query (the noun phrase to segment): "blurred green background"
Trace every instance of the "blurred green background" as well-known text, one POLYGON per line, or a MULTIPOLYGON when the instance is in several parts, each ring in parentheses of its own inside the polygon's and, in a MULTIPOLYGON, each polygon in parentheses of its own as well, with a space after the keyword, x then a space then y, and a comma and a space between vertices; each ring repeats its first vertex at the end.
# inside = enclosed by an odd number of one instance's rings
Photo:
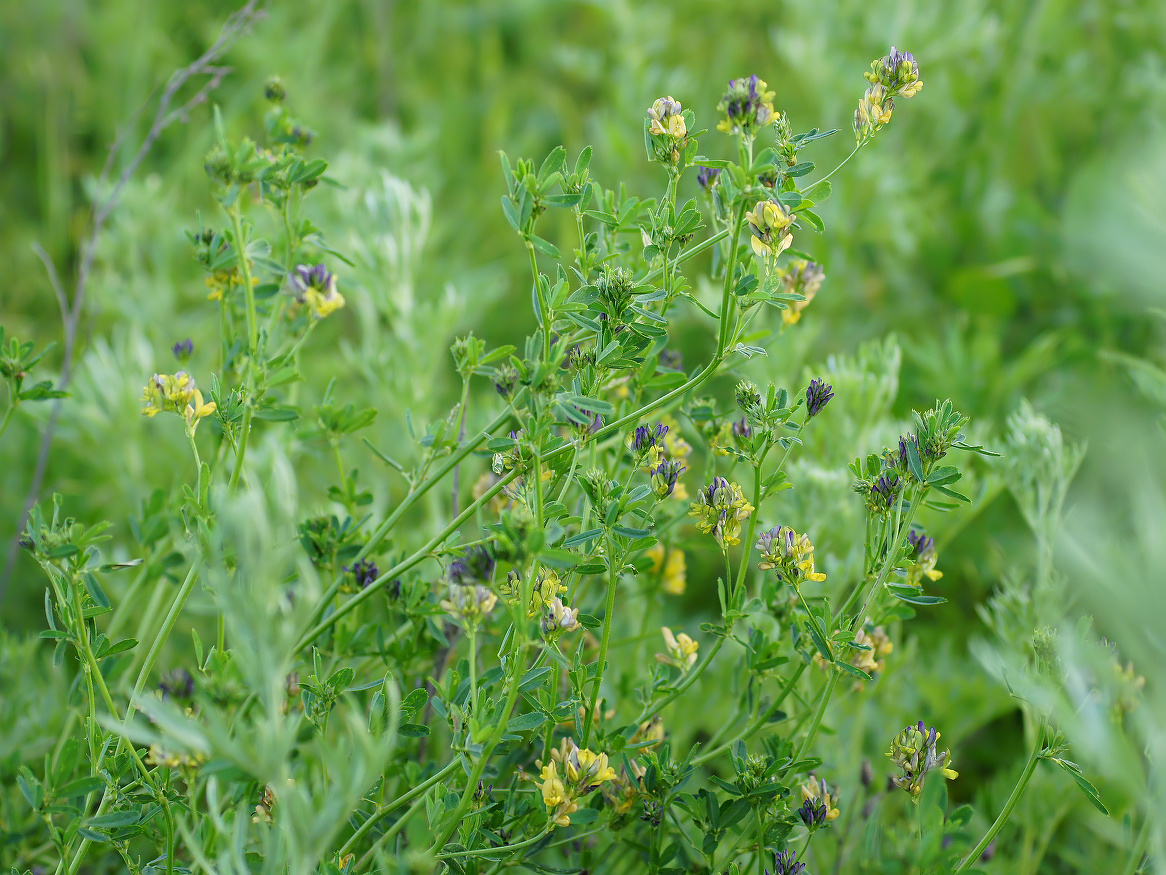
MULTIPOLYGON (((642 118, 654 98, 670 93, 696 112, 705 155, 726 156, 732 144, 714 129, 715 107, 728 78, 756 73, 768 81, 797 132, 816 126, 843 129, 808 156, 826 170, 848 154, 850 117, 864 88, 863 71, 892 44, 916 54, 926 87, 896 107, 893 123, 835 179, 821 238, 798 242, 826 266, 827 283, 800 324, 755 365, 755 377, 794 387, 802 367, 894 333, 904 353, 892 407, 898 415, 946 396, 973 418, 975 442, 991 443, 1023 397, 1090 449, 1070 502, 1090 528, 1072 530, 1136 564, 1148 506, 1128 499, 1138 489, 1158 489, 1166 389, 1162 312, 1166 272, 1166 4, 1153 0, 922 3, 796 0, 775 3, 631 2, 338 2, 327 4, 276 3, 225 60, 235 69, 214 96, 232 133, 262 136, 263 80, 282 75, 293 111, 317 132, 310 154, 327 158, 346 189, 313 195, 307 209, 334 245, 358 264, 341 282, 351 305, 318 331, 307 362, 382 411, 371 439, 390 450, 403 439, 403 406, 436 417, 454 400, 447 345, 470 328, 493 344, 517 342, 531 326, 526 255, 501 217, 498 151, 539 159, 561 142, 571 155, 593 144, 592 176, 644 197, 659 195, 664 180, 642 155, 642 118)), ((0 325, 37 345, 62 340, 61 317, 33 243, 43 245, 68 281, 88 222, 94 180, 118 131, 140 139, 161 82, 204 50, 236 3, 45 0, 0 7, 0 289, 0 325)), ((81 322, 72 398, 66 400, 42 497, 62 491, 70 514, 86 522, 113 519, 117 545, 130 543, 126 523, 153 489, 180 482, 185 459, 181 435, 147 428, 137 411, 141 385, 152 371, 173 370, 170 345, 188 336, 210 349, 216 325, 183 232, 218 220, 201 164, 214 135, 208 106, 165 132, 127 189, 103 239, 81 322)), ((941 557, 948 610, 923 617, 916 647, 939 647, 938 666, 965 687, 950 696, 984 712, 957 731, 979 732, 982 750, 1020 751, 1006 691, 991 685, 966 653, 966 641, 986 633, 974 609, 1029 552, 1030 538, 1007 492, 996 491, 952 527, 941 557)), ((41 404, 18 416, 0 448, 0 537, 7 554, 49 408, 41 404)), ((39 630, 43 581, 23 556, 15 567, 2 607, 4 627, 39 630)), ((1142 616, 1116 610, 1097 619, 1118 642, 1142 616)), ((543 235, 573 246, 573 233, 554 214, 543 235)), ((326 484, 329 471, 313 468, 309 446, 302 476, 326 484)), ((829 439, 840 459, 858 452, 841 433, 829 439)), ((700 361, 700 339, 684 351, 700 361)), ((196 352, 194 373, 210 381, 196 352)))

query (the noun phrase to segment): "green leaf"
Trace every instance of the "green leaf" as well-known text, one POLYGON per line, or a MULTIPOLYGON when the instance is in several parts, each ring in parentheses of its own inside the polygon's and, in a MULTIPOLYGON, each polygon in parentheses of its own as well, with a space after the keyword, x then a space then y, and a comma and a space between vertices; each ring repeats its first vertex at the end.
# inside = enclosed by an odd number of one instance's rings
POLYGON ((861 670, 846 662, 836 662, 835 664, 843 671, 864 680, 871 680, 873 676, 861 670))
POLYGON ((544 713, 536 711, 521 715, 510 720, 506 728, 508 732, 524 732, 537 729, 545 723, 547 718, 544 713))
POLYGON ((85 826, 92 829, 114 829, 130 825, 139 822, 141 816, 140 811, 132 810, 125 810, 112 812, 94 817, 86 821, 85 826))
POLYGON ((887 587, 891 594, 900 600, 911 604, 923 606, 943 604, 947 602, 945 598, 934 596, 923 595, 912 587, 887 587))
POLYGON ((106 785, 104 781, 98 776, 89 776, 71 782, 56 790, 57 797, 70 798, 86 795, 92 792, 104 789, 106 785))
POLYGON ((20 766, 17 778, 17 782, 20 790, 27 803, 35 810, 39 810, 42 799, 42 789, 40 784, 27 766, 20 766))
POLYGON ((536 235, 531 235, 529 239, 532 245, 541 252, 555 259, 562 259, 561 251, 553 244, 543 238, 536 235))
POLYGON ((918 481, 923 482, 924 478, 921 461, 918 449, 917 441, 909 439, 904 441, 907 455, 908 465, 912 474, 918 481))
POLYGON ((503 196, 501 200, 503 212, 507 221, 515 231, 521 233, 521 227, 519 223, 519 218, 513 202, 509 196, 503 196))
POLYGON ((96 605, 107 610, 111 608, 111 604, 107 596, 100 586, 95 576, 87 572, 84 576, 86 589, 96 605))
POLYGON ((429 736, 430 732, 429 727, 421 724, 409 723, 402 723, 398 729, 398 733, 401 737, 412 738, 420 738, 429 736))

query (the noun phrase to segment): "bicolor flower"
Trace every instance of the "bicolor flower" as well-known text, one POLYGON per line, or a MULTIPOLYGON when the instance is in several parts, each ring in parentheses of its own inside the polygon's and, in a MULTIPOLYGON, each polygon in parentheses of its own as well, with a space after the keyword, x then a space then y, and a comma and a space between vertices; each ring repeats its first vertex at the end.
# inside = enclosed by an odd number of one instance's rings
POLYGON ((345 305, 345 299, 337 290, 335 277, 322 263, 314 266, 298 265, 288 276, 289 287, 297 303, 306 306, 313 317, 318 320, 324 318, 345 305))
POLYGON ((764 126, 773 122, 778 115, 773 106, 774 92, 769 90, 766 82, 753 75, 749 77, 731 80, 717 107, 724 117, 717 125, 717 129, 724 132, 752 137, 764 126))
POLYGON ((933 538, 926 536, 923 532, 913 528, 908 534, 907 538, 910 549, 907 555, 907 581, 911 586, 922 587, 922 581, 924 577, 932 581, 938 580, 943 576, 942 572, 936 569, 937 557, 933 538))
POLYGON ((696 528, 705 533, 712 532, 724 551, 728 546, 739 543, 741 527, 740 522, 748 517, 755 508, 749 503, 739 485, 719 476, 714 478, 709 486, 701 490, 696 501, 692 504, 689 515, 699 517, 696 528))
POLYGON ((914 797, 918 797, 929 774, 937 772, 949 780, 958 777, 958 773, 950 768, 950 751, 939 752, 936 745, 940 735, 933 727, 928 729, 922 720, 915 725, 906 727, 893 741, 887 755, 904 773, 890 778, 894 785, 906 790, 914 797))
POLYGON ((192 434, 201 419, 215 412, 217 405, 213 401, 205 402, 201 392, 196 386, 194 379, 183 370, 172 375, 154 374, 143 389, 143 414, 151 418, 160 412, 173 412, 182 416, 186 423, 188 432, 192 434))
POLYGON ((840 812, 836 806, 837 790, 828 786, 824 779, 818 779, 811 773, 808 780, 803 784, 800 790, 803 807, 806 811, 799 810, 799 815, 808 827, 816 828, 826 822, 830 822, 838 818, 840 812))
POLYGON ((814 548, 807 534, 799 534, 788 526, 778 526, 761 534, 755 546, 762 558, 758 566, 760 570, 775 570, 778 578, 796 588, 804 581, 818 582, 826 579, 826 575, 815 570, 813 553, 814 548))
POLYGON ((756 256, 773 258, 785 251, 793 242, 791 227, 793 220, 785 205, 776 200, 764 200, 757 203, 754 208, 747 216, 752 237, 750 241, 756 256))

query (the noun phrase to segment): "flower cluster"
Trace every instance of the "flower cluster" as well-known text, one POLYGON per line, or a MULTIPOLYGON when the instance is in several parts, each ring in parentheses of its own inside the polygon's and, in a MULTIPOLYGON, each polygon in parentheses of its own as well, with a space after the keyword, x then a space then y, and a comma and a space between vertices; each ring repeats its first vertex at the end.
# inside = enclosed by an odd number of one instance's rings
POLYGON ((805 863, 797 862, 793 851, 788 849, 777 853, 775 856, 774 869, 772 873, 766 868, 765 875, 802 875, 805 869, 805 863))
POLYGON ((813 379, 806 391, 807 419, 817 416, 834 396, 832 386, 819 379, 813 379))
POLYGON ((712 532, 723 551, 740 541, 741 521, 747 518, 754 508, 748 501, 739 485, 717 475, 708 487, 702 489, 690 510, 690 515, 700 518, 697 523, 698 529, 704 533, 712 532))
POLYGON ((376 564, 370 560, 361 560, 350 566, 341 566, 344 572, 352 575, 352 581, 341 582, 340 591, 344 593, 353 593, 365 589, 376 581, 380 573, 376 564))
POLYGON ((762 534, 755 545, 762 559, 758 566, 760 570, 775 570, 779 580, 787 583, 796 589, 805 581, 821 581, 826 579, 826 575, 815 570, 813 553, 814 548, 807 534, 799 534, 788 526, 778 526, 762 534))
POLYGON ((950 751, 938 752, 936 745, 940 735, 933 727, 928 730, 922 720, 915 725, 906 727, 893 741, 886 755, 902 770, 903 774, 890 778, 894 785, 908 791, 913 797, 917 797, 921 791, 928 773, 938 772, 949 780, 958 777, 958 773, 950 768, 950 751))
POLYGON ((696 180, 702 191, 709 193, 718 182, 718 178, 721 172, 719 168, 714 168, 708 167, 701 165, 698 169, 696 180))
POLYGON ((870 84, 855 111, 853 126, 857 142, 861 144, 890 121, 894 106, 894 97, 912 98, 924 85, 919 76, 918 65, 910 53, 899 52, 893 45, 890 53, 872 63, 872 72, 863 74, 870 84))
POLYGON ((781 311, 784 326, 793 325, 799 321, 802 313, 809 305, 816 295, 825 280, 824 270, 820 264, 803 259, 794 259, 789 262, 786 267, 778 272, 781 293, 789 295, 800 295, 802 300, 785 301, 786 309, 781 311))
POLYGON ((216 411, 217 405, 213 401, 205 403, 201 391, 197 389, 194 379, 183 370, 171 375, 154 374, 144 388, 142 413, 150 418, 160 412, 167 411, 179 414, 186 422, 188 433, 193 434, 200 420, 216 411))
POLYGON ((668 422, 659 422, 654 427, 643 425, 637 427, 628 440, 629 447, 635 455, 637 462, 650 475, 652 491, 659 498, 665 498, 676 492, 679 498, 685 497, 683 485, 678 488, 678 479, 688 468, 680 460, 691 452, 691 447, 673 431, 668 422))
POLYGON ((815 829, 836 819, 840 813, 836 805, 838 792, 836 788, 830 788, 824 779, 818 779, 811 773, 807 782, 803 784, 800 791, 802 804, 797 813, 799 817, 808 828, 815 829))
POLYGON ((487 587, 480 584, 464 585, 450 581, 448 589, 448 597, 440 602, 440 607, 448 613, 455 621, 468 626, 476 626, 492 612, 497 602, 498 596, 487 587))
POLYGON ((716 109, 725 116, 717 125, 717 129, 723 132, 753 137, 761 127, 773 122, 778 115, 773 106, 774 92, 769 90, 766 82, 753 75, 749 77, 731 80, 716 109))
POLYGON ((683 632, 675 635, 669 627, 662 627, 661 631, 665 642, 667 653, 663 654, 656 654, 657 660, 666 665, 671 665, 680 669, 683 674, 691 669, 696 662, 699 643, 683 632))
POLYGON ((580 749, 572 738, 562 740, 559 748, 550 752, 551 761, 542 766, 540 776, 543 801, 547 808, 550 821, 559 826, 570 826, 570 815, 578 809, 578 800, 587 795, 605 783, 617 780, 617 775, 610 766, 606 754, 597 754, 587 749, 580 749))
POLYGON ((648 133, 653 137, 655 148, 656 160, 666 163, 676 164, 679 160, 681 151, 687 143, 688 137, 687 123, 682 113, 682 104, 670 96, 657 99, 648 110, 648 133))
POLYGON ((686 559, 683 551, 676 548, 666 550, 663 544, 658 542, 647 551, 646 555, 653 562, 649 572, 653 577, 660 576, 661 586, 664 592, 671 595, 683 595, 686 589, 686 559))
POLYGON ((345 299, 337 290, 335 277, 322 263, 314 266, 298 265, 288 276, 288 284, 297 304, 306 306, 314 319, 319 320, 324 318, 345 305, 345 299))
MULTIPOLYGON (((551 604, 567 591, 567 587, 553 570, 544 567, 539 569, 526 607, 528 619, 532 619, 551 609, 551 604)), ((514 604, 520 599, 522 590, 522 582, 518 572, 513 570, 508 573, 506 581, 501 586, 501 591, 508 603, 514 604)), ((560 617, 565 609, 560 601, 560 617)))
POLYGON ((540 622, 540 630, 545 638, 552 639, 563 633, 574 631, 580 628, 578 620, 578 608, 566 607, 559 598, 556 596, 549 599, 545 606, 545 611, 540 622))
POLYGON ((751 243, 754 253, 759 257, 774 259, 792 245, 793 239, 791 228, 793 219, 787 207, 778 200, 764 200, 757 203, 747 217, 751 234, 751 243))
POLYGON ((937 557, 933 538, 927 536, 922 532, 913 528, 908 534, 907 539, 910 548, 906 558, 908 563, 906 571, 907 577, 907 583, 921 589, 924 576, 931 581, 939 580, 944 574, 936 569, 937 557))

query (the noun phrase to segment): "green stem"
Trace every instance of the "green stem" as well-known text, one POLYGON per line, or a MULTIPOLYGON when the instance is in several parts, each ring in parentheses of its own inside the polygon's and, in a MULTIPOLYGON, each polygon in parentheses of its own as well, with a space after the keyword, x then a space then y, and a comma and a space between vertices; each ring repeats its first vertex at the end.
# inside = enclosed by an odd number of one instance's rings
POLYGON ((617 563, 610 538, 605 538, 606 551, 609 563, 609 569, 606 607, 597 668, 591 695, 583 721, 583 734, 582 747, 586 748, 588 744, 592 723, 595 718, 595 710, 604 676, 614 614, 615 600, 619 574, 616 566, 622 566, 622 556, 617 563))
POLYGON ((229 489, 236 489, 242 471, 247 448, 253 414, 253 410, 250 400, 248 400, 244 416, 235 464, 229 483, 229 489))
POLYGON ((749 566, 748 558, 754 543, 756 521, 760 512, 762 485, 762 465, 764 458, 764 453, 754 468, 754 479, 753 500, 754 510, 748 520, 745 539, 742 543, 743 554, 736 582, 732 594, 740 591, 745 584, 745 579, 749 566))
POLYGON ((549 305, 543 298, 535 249, 533 243, 527 240, 526 245, 528 250, 534 285, 534 295, 539 311, 540 321, 542 325, 543 343, 543 360, 549 363, 551 352, 551 315, 549 305))
MULTIPOLYGON (((775 714, 800 678, 808 663, 802 662, 794 671, 783 687, 777 698, 764 713, 756 717, 739 736, 740 740, 746 740, 751 737, 768 723, 771 717, 775 714)), ((723 744, 693 759, 692 765, 700 765, 709 761, 731 747, 737 739, 723 743, 723 744)))
POLYGON ((973 849, 963 859, 955 870, 957 874, 965 870, 976 861, 1000 831, 1009 818, 1027 786, 1041 757, 1044 747, 1045 726, 1043 720, 1037 730, 1035 741, 1028 760, 1016 784, 996 820, 973 849))
POLYGON ((411 806, 386 832, 382 834, 363 856, 359 860, 353 871, 358 872, 362 870, 370 863, 377 848, 397 835, 411 817, 422 809, 425 803, 425 797, 420 797, 411 806))
POLYGON ((251 281, 250 268, 246 255, 246 249, 240 212, 236 206, 228 210, 232 223, 237 261, 244 291, 246 306, 246 321, 248 333, 249 375, 253 376, 255 359, 258 353, 258 332, 255 297, 251 281))
POLYGON ((760 805, 755 810, 757 825, 757 875, 765 875, 764 862, 764 836, 765 830, 760 805))
POLYGON ((472 714, 475 720, 479 718, 476 654, 477 648, 476 644, 477 630, 476 620, 468 624, 467 634, 469 645, 469 672, 472 714))
POLYGON ((693 667, 678 686, 658 701, 649 702, 633 722, 638 725, 652 714, 661 710, 685 692, 704 672, 722 647, 726 639, 718 636, 713 645, 700 663, 693 667))
POLYGON ((378 821, 387 814, 423 795, 433 786, 447 777, 459 767, 460 759, 455 756, 446 766, 432 776, 392 801, 378 807, 374 812, 354 833, 340 849, 339 855, 343 856, 350 852, 367 833, 371 831, 378 821))
POLYGON ((798 754, 793 758, 795 762, 804 758, 818 732, 818 727, 822 725, 822 718, 826 716, 826 707, 830 702, 830 698, 834 693, 834 689, 838 684, 838 679, 843 673, 831 666, 830 677, 822 691, 822 695, 818 702, 818 708, 814 712, 814 719, 810 721, 810 728, 806 730, 806 735, 798 749, 798 754))
MULTIPOLYGON (((469 775, 462 796, 456 809, 448 819, 448 824, 438 836, 430 849, 431 854, 444 847, 458 827, 468 811, 478 784, 489 760, 504 733, 518 696, 519 682, 528 643, 524 640, 510 655, 507 680, 508 692, 502 711, 498 716, 494 730, 469 775)), ((516 624, 514 634, 519 635, 523 633, 516 624)))
POLYGON ((437 860, 464 857, 480 856, 527 847, 543 839, 550 830, 547 829, 531 838, 501 847, 481 848, 435 855, 437 860))
POLYGON ((3 420, 0 423, 0 437, 1 439, 13 415, 18 403, 14 402, 9 404, 9 406, 5 413, 3 420))
POLYGON ((836 167, 825 176, 807 186, 806 191, 821 183, 826 181, 845 166, 863 146, 866 142, 865 140, 857 145, 851 153, 836 167))

